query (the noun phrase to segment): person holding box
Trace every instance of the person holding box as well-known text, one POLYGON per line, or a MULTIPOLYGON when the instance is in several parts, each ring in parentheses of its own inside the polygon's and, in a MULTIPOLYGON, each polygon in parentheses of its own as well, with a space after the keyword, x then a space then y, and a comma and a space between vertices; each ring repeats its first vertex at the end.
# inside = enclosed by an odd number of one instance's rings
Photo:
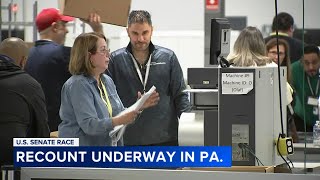
MULTIPOLYGON (((74 18, 69 16, 65 16, 60 13, 58 9, 52 8, 43 9, 36 17, 36 25, 40 35, 40 40, 35 42, 35 46, 31 48, 25 69, 27 73, 28 73, 40 83, 43 89, 45 95, 48 114, 48 119, 50 131, 57 131, 59 123, 61 122, 59 115, 60 102, 61 96, 61 89, 66 80, 71 76, 68 69, 71 48, 63 45, 68 32, 67 23, 74 20, 74 18)), ((89 24, 95 32, 103 33, 99 15, 92 13, 85 22, 89 24)))

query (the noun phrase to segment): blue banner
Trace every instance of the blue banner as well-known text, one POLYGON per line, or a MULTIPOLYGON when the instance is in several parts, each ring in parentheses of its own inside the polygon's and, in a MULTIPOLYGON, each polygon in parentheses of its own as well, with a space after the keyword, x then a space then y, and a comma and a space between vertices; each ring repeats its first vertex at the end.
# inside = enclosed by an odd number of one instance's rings
POLYGON ((232 163, 231 147, 227 146, 134 146, 112 147, 83 147, 14 147, 14 166, 17 167, 89 167, 112 168, 165 168, 188 167, 230 167, 232 163))

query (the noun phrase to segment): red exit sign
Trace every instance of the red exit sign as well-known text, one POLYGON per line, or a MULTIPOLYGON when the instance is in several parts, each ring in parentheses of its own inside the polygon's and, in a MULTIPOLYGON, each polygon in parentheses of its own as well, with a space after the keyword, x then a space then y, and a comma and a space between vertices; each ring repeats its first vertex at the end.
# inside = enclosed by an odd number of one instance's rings
POLYGON ((206 0, 206 9, 209 10, 218 10, 219 8, 219 0, 206 0))

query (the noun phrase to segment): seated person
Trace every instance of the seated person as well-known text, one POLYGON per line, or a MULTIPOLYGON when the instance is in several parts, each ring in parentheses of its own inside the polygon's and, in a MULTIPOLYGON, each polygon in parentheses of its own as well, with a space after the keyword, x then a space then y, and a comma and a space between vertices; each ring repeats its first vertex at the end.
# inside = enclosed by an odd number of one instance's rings
POLYGON ((312 132, 314 123, 319 119, 318 105, 319 91, 319 79, 320 57, 319 48, 314 45, 308 45, 304 47, 304 54, 302 58, 298 61, 292 64, 292 84, 294 89, 296 93, 294 99, 295 103, 294 107, 294 111, 296 115, 295 120, 296 127, 298 131, 303 131, 312 132), (306 129, 304 128, 306 124, 306 129))
POLYGON ((279 47, 279 59, 278 61, 277 44, 277 40, 276 38, 272 38, 266 43, 267 55, 269 57, 277 64, 279 63, 280 66, 284 66, 287 67, 287 82, 291 83, 291 66, 290 55, 289 57, 290 52, 288 43, 284 40, 282 39, 278 39, 279 47))
POLYGON ((288 133, 289 136, 292 136, 294 142, 298 142, 298 137, 293 117, 294 113, 291 103, 292 103, 293 97, 292 99, 293 90, 290 84, 292 78, 291 77, 291 63, 289 53, 289 47, 288 43, 284 40, 282 39, 272 38, 266 43, 267 53, 268 57, 272 58, 273 61, 281 66, 283 66, 287 67, 287 106, 287 111, 288 133), (279 49, 279 53, 278 54, 277 47, 277 42, 279 45, 278 44, 279 49))

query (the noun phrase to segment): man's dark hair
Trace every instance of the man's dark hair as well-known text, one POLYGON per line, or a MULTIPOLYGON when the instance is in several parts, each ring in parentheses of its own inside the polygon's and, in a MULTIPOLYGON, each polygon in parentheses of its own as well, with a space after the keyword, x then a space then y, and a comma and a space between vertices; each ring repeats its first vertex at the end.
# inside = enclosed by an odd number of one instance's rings
POLYGON ((134 23, 148 23, 151 27, 152 25, 151 16, 149 12, 144 10, 134 10, 129 14, 128 21, 128 26, 129 26, 134 23))
POLYGON ((313 53, 318 54, 316 55, 320 56, 319 48, 315 45, 306 45, 304 48, 304 54, 308 54, 313 53))
POLYGON ((289 14, 285 12, 280 12, 282 13, 278 13, 278 15, 274 17, 272 25, 272 30, 273 32, 276 31, 276 25, 278 25, 278 28, 279 31, 286 31, 290 29, 294 24, 294 20, 292 16, 289 14), (277 23, 277 18, 278 20, 278 24, 277 23))

